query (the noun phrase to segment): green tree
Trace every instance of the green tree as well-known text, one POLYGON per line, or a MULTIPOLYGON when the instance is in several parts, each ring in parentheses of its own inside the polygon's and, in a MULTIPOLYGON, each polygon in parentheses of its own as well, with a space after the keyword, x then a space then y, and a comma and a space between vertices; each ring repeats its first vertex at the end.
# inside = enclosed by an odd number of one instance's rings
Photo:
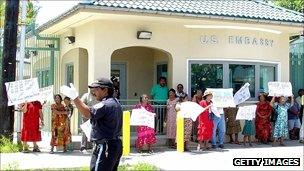
MULTIPOLYGON (((39 10, 39 6, 38 8, 37 6, 32 3, 34 2, 28 1, 27 6, 26 22, 27 24, 34 23, 36 19, 39 10)), ((0 28, 3 28, 4 26, 5 10, 5 0, 0 0, 0 28)), ((19 23, 21 20, 20 21, 21 14, 21 10, 20 8, 19 17, 19 23)))
POLYGON ((297 11, 301 13, 304 13, 304 0, 267 0, 275 4, 276 5, 292 10, 297 11))

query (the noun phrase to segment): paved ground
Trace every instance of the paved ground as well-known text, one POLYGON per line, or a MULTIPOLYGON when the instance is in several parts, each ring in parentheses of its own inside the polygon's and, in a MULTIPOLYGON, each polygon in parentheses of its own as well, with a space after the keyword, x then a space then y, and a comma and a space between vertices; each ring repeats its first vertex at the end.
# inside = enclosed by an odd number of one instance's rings
MULTIPOLYGON (((154 154, 139 154, 133 151, 129 156, 126 156, 121 159, 121 164, 134 164, 141 162, 149 163, 155 165, 163 170, 262 170, 303 170, 303 156, 304 152, 303 145, 295 141, 286 141, 287 147, 273 147, 269 145, 260 145, 254 144, 254 147, 250 148, 244 148, 243 146, 239 145, 226 144, 224 150, 215 150, 203 152, 196 152, 194 145, 191 152, 179 153, 164 147, 156 148, 154 154), (254 157, 274 158, 272 157, 283 158, 301 158, 300 166, 296 167, 237 167, 233 166, 233 158, 256 158, 254 157)), ((50 168, 71 168, 88 166, 90 161, 90 154, 83 154, 78 151, 69 152, 64 154, 60 152, 53 154, 48 153, 49 148, 43 148, 41 153, 30 153, 26 154, 22 153, 5 154, 1 154, 1 170, 8 168, 9 165, 13 166, 18 166, 18 169, 27 169, 50 168)))

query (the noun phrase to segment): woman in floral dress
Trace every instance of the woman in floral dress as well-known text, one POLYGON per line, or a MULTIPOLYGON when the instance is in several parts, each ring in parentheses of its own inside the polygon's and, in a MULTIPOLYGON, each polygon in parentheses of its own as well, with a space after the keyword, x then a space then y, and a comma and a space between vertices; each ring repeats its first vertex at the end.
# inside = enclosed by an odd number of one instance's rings
MULTIPOLYGON (((137 129, 137 135, 136 146, 138 150, 138 152, 141 152, 143 148, 144 144, 148 146, 149 153, 153 153, 152 146, 152 145, 156 143, 155 129, 147 126, 138 126, 137 129)), ((145 94, 143 94, 140 98, 140 103, 135 106, 134 108, 137 109, 143 108, 148 111, 152 113, 153 112, 153 108, 149 102, 149 99, 147 95, 145 94)))
POLYGON ((277 116, 277 118, 275 122, 274 132, 273 134, 274 140, 272 145, 275 146, 277 140, 280 140, 280 144, 281 146, 285 146, 284 141, 284 137, 285 139, 288 135, 288 112, 287 112, 290 107, 293 106, 294 102, 294 99, 292 95, 291 99, 291 103, 287 103, 286 100, 286 98, 282 96, 283 97, 279 97, 279 102, 277 103, 275 103, 275 97, 273 97, 270 103, 270 104, 276 112, 277 116))
POLYGON ((55 103, 51 105, 52 115, 52 123, 51 121, 52 126, 51 130, 52 134, 50 145, 51 145, 51 149, 50 153, 53 154, 54 152, 54 146, 63 146, 63 152, 66 152, 67 149, 66 148, 69 143, 70 143, 71 139, 71 135, 68 123, 68 113, 70 113, 66 111, 65 107, 62 103, 62 99, 61 95, 58 94, 54 96, 55 103))

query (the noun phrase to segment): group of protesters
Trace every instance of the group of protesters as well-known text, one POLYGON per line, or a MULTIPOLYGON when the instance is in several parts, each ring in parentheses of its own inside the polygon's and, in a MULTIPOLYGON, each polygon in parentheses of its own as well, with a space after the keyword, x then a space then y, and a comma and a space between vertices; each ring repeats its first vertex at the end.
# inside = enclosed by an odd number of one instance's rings
MULTIPOLYGON (((300 143, 303 143, 303 134, 304 124, 301 125, 303 118, 303 107, 304 89, 298 90, 298 96, 295 101, 293 96, 287 97, 269 97, 267 93, 263 92, 259 93, 259 101, 257 104, 255 120, 245 120, 243 128, 241 128, 241 123, 236 118, 238 107, 231 107, 225 108, 215 107, 217 111, 221 115, 215 115, 211 109, 213 107, 212 102, 213 92, 209 91, 196 90, 195 94, 191 100, 183 90, 183 84, 178 84, 176 89, 168 89, 165 77, 160 77, 158 84, 153 86, 150 94, 155 104, 166 104, 167 107, 165 121, 166 132, 169 148, 176 148, 176 119, 179 108, 181 102, 190 101, 197 103, 203 107, 205 111, 201 113, 195 121, 185 118, 184 123, 184 150, 189 152, 189 142, 192 141, 198 142, 197 151, 221 148, 224 148, 226 134, 229 138, 229 143, 240 144, 238 135, 241 132, 243 136, 243 146, 253 146, 253 137, 258 144, 268 144, 272 142, 272 146, 276 146, 278 142, 280 146, 285 146, 284 139, 288 138, 292 140, 299 140, 300 143), (211 148, 208 143, 211 142, 211 148)), ((151 128, 145 127, 150 130, 141 129, 137 129, 139 145, 136 145, 140 152, 145 143, 149 146, 149 151, 151 151, 151 147, 156 142, 155 131, 151 128)), ((142 98, 145 98, 144 106, 149 106, 149 110, 153 111, 152 107, 148 101, 148 95, 141 96, 140 104, 143 104, 142 98)))
MULTIPOLYGON (((240 120, 236 119, 238 108, 234 107, 223 108, 215 107, 220 115, 215 115, 211 109, 213 107, 213 92, 209 91, 197 90, 191 99, 183 90, 183 84, 178 84, 176 90, 172 88, 168 90, 166 77, 160 77, 158 84, 154 85, 151 90, 150 96, 153 100, 153 102, 149 100, 149 95, 145 94, 141 95, 138 103, 133 108, 143 108, 150 112, 154 112, 153 104, 160 105, 166 105, 165 122, 167 140, 169 148, 176 148, 176 125, 177 113, 180 109, 180 103, 187 101, 191 101, 197 103, 206 110, 200 114, 195 121, 185 118, 184 123, 184 150, 189 152, 189 141, 197 142, 197 151, 220 148, 224 148, 226 134, 229 138, 229 143, 240 144, 238 135, 241 131, 244 136, 243 141, 243 146, 252 146, 253 136, 258 143, 267 144, 271 142, 274 147, 278 141, 281 146, 285 146, 284 140, 288 137, 293 140, 299 140, 303 143, 303 130, 304 124, 301 125, 303 118, 303 103, 301 99, 304 95, 304 89, 299 89, 298 96, 295 101, 293 96, 289 97, 268 97, 266 93, 261 92, 259 96, 259 101, 257 104, 255 121, 246 119, 242 130, 240 120), (211 141, 211 146, 208 145, 211 141)), ((53 97, 55 103, 51 105, 52 114, 51 131, 52 135, 50 144, 51 148, 50 153, 54 153, 54 146, 62 146, 65 153, 71 141, 70 119, 73 113, 73 106, 69 97, 62 98, 61 94, 57 94, 53 97)), ((21 140, 23 143, 23 152, 29 152, 29 150, 27 142, 33 142, 34 145, 33 152, 40 152, 39 148, 36 142, 41 140, 41 134, 40 129, 44 124, 42 110, 42 104, 38 101, 20 104, 20 108, 24 114, 23 121, 23 127, 21 133, 21 140)), ((139 153, 143 152, 146 145, 148 153, 153 153, 153 145, 157 142, 155 129, 147 126, 137 126, 137 134, 136 147, 139 153)), ((91 91, 82 96, 81 100, 90 107, 98 103, 91 91)), ((88 142, 85 134, 83 132, 80 151, 86 152, 88 146, 88 142)), ((120 93, 118 84, 117 83, 114 92, 116 98, 119 98, 120 93)), ((118 81, 112 78, 113 83, 118 81)), ((88 120, 83 118, 82 123, 88 120)))

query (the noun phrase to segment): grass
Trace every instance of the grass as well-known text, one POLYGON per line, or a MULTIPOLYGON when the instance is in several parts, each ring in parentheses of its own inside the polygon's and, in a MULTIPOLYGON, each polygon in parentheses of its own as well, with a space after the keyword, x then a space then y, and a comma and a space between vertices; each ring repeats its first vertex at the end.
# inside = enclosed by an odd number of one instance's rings
POLYGON ((10 139, 3 137, 1 137, 0 140, 0 153, 13 153, 22 151, 22 144, 14 144, 10 139))
MULTIPOLYGON (((155 166, 150 164, 144 163, 137 163, 139 164, 132 165, 126 164, 128 165, 121 165, 118 167, 118 171, 134 171, 132 170, 139 171, 156 171, 160 170, 155 166)), ((90 170, 89 167, 82 167, 78 168, 70 168, 54 169, 50 168, 40 169, 31 169, 27 171, 50 171, 54 170, 59 171, 88 171, 90 170)), ((5 166, 4 166, 3 170, 9 171, 20 170, 18 169, 19 165, 18 162, 13 162, 15 163, 11 163, 5 166)))

